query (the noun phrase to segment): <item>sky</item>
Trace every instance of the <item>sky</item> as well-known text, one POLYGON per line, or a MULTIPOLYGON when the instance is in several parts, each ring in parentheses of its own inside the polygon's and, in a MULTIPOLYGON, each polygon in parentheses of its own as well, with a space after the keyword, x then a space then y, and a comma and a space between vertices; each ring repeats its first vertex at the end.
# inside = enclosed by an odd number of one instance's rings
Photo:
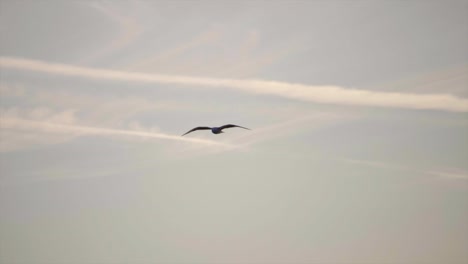
POLYGON ((0 263, 105 263, 201 263, 468 263, 468 1, 392 1, 388 0, 324 1, 64 1, 0 0, 0 263), (206 130, 180 135, 197 126, 217 126, 234 123, 252 130, 232 128, 217 136, 206 130))

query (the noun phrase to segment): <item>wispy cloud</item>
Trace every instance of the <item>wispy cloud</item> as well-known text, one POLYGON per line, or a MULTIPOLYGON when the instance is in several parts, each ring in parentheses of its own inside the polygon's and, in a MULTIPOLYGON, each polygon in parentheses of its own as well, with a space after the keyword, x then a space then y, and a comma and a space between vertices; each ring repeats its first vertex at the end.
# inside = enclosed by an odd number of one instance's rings
POLYGON ((437 71, 419 75, 408 79, 399 80, 382 85, 382 89, 391 89, 394 91, 412 91, 417 92, 430 93, 442 90, 448 93, 461 96, 467 96, 468 92, 467 88, 468 82, 468 65, 463 65, 443 70, 437 71))
POLYGON ((135 16, 127 16, 123 14, 122 10, 116 10, 110 3, 104 2, 93 2, 89 3, 85 2, 84 4, 99 11, 116 24, 119 29, 119 33, 117 37, 113 38, 111 42, 107 45, 101 48, 94 53, 87 57, 82 59, 81 62, 93 62, 97 60, 112 54, 128 46, 136 40, 145 30, 141 24, 137 20, 133 18, 135 16))
POLYGON ((2 131, 8 130, 35 131, 50 134, 67 135, 73 137, 89 135, 114 136, 147 138, 163 140, 167 140, 197 144, 201 144, 206 146, 221 147, 225 149, 234 149, 234 146, 224 143, 204 139, 183 137, 177 135, 173 135, 156 132, 151 132, 136 130, 132 130, 116 129, 96 127, 82 126, 72 124, 38 121, 16 118, 10 118, 2 118, 0 124, 2 131))
POLYGON ((450 169, 439 169, 435 170, 431 169, 425 169, 410 167, 409 166, 374 160, 369 160, 351 159, 346 158, 344 159, 340 160, 347 163, 361 166, 377 168, 385 170, 399 171, 404 172, 409 172, 428 176, 433 177, 437 177, 438 179, 453 180, 468 180, 468 172, 461 169, 452 168, 450 169))
POLYGON ((440 179, 450 179, 457 180, 455 179, 464 180, 468 180, 468 172, 457 169, 453 169, 449 170, 440 170, 430 171, 426 173, 442 178, 440 179))
POLYGON ((189 40, 176 46, 150 57, 137 62, 126 67, 128 69, 135 70, 142 69, 167 68, 170 63, 189 51, 216 41, 222 35, 220 30, 216 28, 212 28, 208 30, 203 32, 189 40))
POLYGON ((400 108, 421 109, 429 109, 459 112, 468 112, 468 100, 448 94, 417 94, 386 92, 352 89, 336 86, 316 86, 300 84, 260 80, 254 80, 207 78, 176 75, 164 75, 110 70, 84 67, 11 57, 0 57, 0 66, 5 68, 30 71, 100 80, 129 81, 143 83, 154 83, 177 84, 190 86, 223 87, 237 90, 248 93, 272 95, 303 101, 322 103, 400 108))
POLYGON ((26 93, 25 89, 22 86, 14 84, 13 85, 9 84, 0 83, 0 95, 4 97, 6 96, 11 97, 23 97, 26 93))
POLYGON ((83 123, 92 126, 119 127, 131 119, 135 119, 140 114, 150 112, 155 112, 160 113, 164 111, 173 113, 179 111, 184 111, 198 109, 197 106, 184 102, 178 102, 174 100, 162 100, 159 98, 150 98, 142 96, 128 96, 116 94, 95 95, 65 88, 60 90, 52 90, 46 85, 1 81, 0 84, 0 94, 2 98, 2 102, 7 102, 12 99, 20 98, 22 103, 12 107, 4 107, 9 104, 3 104, 0 113, 16 111, 21 114, 29 116, 28 110, 35 108, 35 110, 47 108, 52 111, 75 110, 75 112, 81 116, 83 123))
POLYGON ((404 166, 393 164, 386 162, 371 160, 366 160, 354 159, 344 158, 346 159, 342 159, 342 161, 348 163, 358 165, 383 169, 398 170, 410 171, 414 171, 414 170, 404 166))
POLYGON ((286 120, 254 129, 248 133, 241 135, 236 138, 236 142, 238 142, 244 146, 249 146, 258 142, 262 142, 292 134, 298 134, 304 131, 310 132, 312 130, 334 125, 340 122, 344 122, 359 118, 357 116, 346 113, 315 112, 316 113, 291 116, 286 120))

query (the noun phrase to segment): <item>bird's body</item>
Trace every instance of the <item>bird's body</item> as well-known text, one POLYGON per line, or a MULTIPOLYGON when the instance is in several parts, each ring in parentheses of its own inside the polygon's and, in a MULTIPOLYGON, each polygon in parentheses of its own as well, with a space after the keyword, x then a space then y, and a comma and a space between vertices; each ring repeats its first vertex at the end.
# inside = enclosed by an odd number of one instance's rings
POLYGON ((218 134, 223 133, 222 129, 221 129, 218 127, 213 127, 212 129, 211 127, 211 132, 214 134, 218 134))
POLYGON ((228 128, 237 127, 249 130, 251 129, 244 127, 236 125, 229 124, 227 125, 226 125, 218 127, 210 127, 202 126, 194 128, 182 135, 183 136, 194 131, 199 130, 212 130, 210 131, 214 134, 216 134, 225 133, 221 130, 228 128))

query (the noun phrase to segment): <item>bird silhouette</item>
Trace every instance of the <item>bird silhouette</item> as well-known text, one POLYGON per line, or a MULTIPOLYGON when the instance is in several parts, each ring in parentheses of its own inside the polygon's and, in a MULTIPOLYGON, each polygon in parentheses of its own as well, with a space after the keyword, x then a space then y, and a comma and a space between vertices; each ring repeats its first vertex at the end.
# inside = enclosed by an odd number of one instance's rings
POLYGON ((182 135, 183 136, 194 131, 199 130, 212 130, 210 131, 214 134, 216 134, 225 133, 221 130, 228 128, 238 127, 241 128, 249 130, 251 129, 244 127, 236 125, 231 124, 227 124, 219 127, 208 127, 204 126, 196 127, 194 128, 182 135))

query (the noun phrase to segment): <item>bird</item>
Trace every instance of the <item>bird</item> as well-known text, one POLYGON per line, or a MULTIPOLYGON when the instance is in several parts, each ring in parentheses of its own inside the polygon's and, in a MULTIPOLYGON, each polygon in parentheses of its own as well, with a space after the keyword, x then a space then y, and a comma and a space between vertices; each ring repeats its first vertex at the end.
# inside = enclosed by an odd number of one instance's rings
POLYGON ((194 128, 182 135, 183 136, 194 131, 199 130, 212 130, 210 131, 214 134, 216 134, 225 133, 221 130, 228 128, 238 127, 241 128, 249 130, 251 129, 244 127, 236 125, 231 124, 227 124, 219 127, 212 127, 202 126, 196 127, 194 128))

